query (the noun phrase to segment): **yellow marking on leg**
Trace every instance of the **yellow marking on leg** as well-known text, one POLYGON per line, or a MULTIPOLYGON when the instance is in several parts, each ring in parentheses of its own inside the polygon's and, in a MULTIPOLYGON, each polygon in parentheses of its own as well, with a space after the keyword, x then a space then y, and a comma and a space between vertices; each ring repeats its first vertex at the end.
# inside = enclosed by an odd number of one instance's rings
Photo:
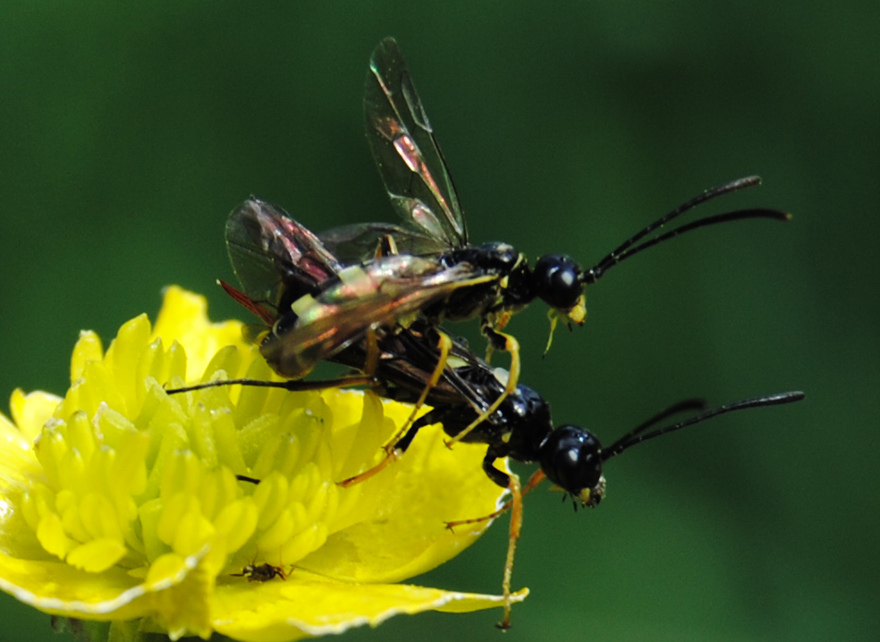
POLYGON ((498 408, 507 396, 513 393, 516 389, 520 372, 520 354, 518 341, 513 337, 504 333, 496 332, 497 334, 505 339, 505 343, 504 350, 510 353, 511 357, 511 363, 505 389, 501 395, 483 412, 469 425, 455 436, 445 442, 446 446, 450 447, 464 438, 480 424, 491 416, 498 408))
POLYGON ((513 312, 509 311, 505 311, 500 314, 494 324, 494 329, 500 332, 505 328, 507 324, 513 316, 513 312))
POLYGON ((511 499, 512 507, 508 549, 505 563, 503 580, 504 616, 503 621, 496 626, 504 630, 510 629, 511 603, 511 579, 516 547, 521 532, 523 516, 523 508, 522 493, 518 476, 511 472, 509 487, 512 495, 511 499))
MULTIPOLYGON (((446 522, 446 528, 453 531, 457 527, 485 522, 493 520, 499 517, 511 509, 514 501, 510 499, 501 508, 487 515, 477 518, 453 521, 446 522)), ((537 470, 530 478, 526 485, 522 489, 521 494, 524 496, 540 484, 546 477, 543 471, 537 470)))
POLYGON ((378 340, 375 330, 371 328, 366 335, 366 355, 364 367, 364 372, 370 376, 374 376, 378 368, 379 353, 378 340))
POLYGON ((452 347, 452 340, 444 332, 439 332, 438 348, 440 353, 437 364, 430 378, 407 420, 388 443, 384 447, 386 455, 377 465, 355 476, 337 483, 344 488, 363 482, 376 474, 401 457, 403 453, 395 446, 407 433, 416 419, 418 413, 422 408, 429 392, 438 382, 447 364, 448 356, 452 347))
POLYGON ((422 408, 431 389, 436 386, 448 362, 448 357, 452 347, 452 341, 449 336, 442 332, 437 331, 439 336, 438 345, 439 353, 438 361, 432 374, 415 405, 408 419, 385 448, 386 452, 393 448, 404 436, 415 421, 418 413, 422 408))
POLYGON ((396 242, 391 234, 385 234, 379 238, 376 249, 374 253, 374 258, 376 259, 399 254, 396 242))
POLYGON ((336 483, 337 485, 346 488, 363 482, 380 472, 389 465, 400 458, 404 454, 400 451, 392 448, 390 451, 387 451, 385 456, 379 464, 357 475, 336 483))
POLYGON ((559 316, 556 310, 551 308, 548 312, 548 316, 550 323, 550 331, 547 343, 543 353, 542 354, 542 358, 546 356, 550 349, 552 344, 553 338, 557 325, 559 316))
MULTIPOLYGON (((492 320, 483 324, 482 332, 487 335, 490 331, 500 334, 512 317, 513 313, 510 311, 505 311, 496 316, 493 316, 492 320)), ((494 351, 494 347, 490 341, 487 347, 486 352, 485 359, 487 363, 490 363, 492 355, 494 351)))

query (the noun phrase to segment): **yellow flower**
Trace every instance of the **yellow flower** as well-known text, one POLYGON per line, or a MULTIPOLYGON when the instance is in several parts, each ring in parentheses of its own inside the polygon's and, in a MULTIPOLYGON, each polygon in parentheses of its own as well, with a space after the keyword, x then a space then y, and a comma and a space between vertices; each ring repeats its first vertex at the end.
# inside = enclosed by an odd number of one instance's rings
POLYGON ((426 428, 399 463, 363 483, 344 490, 335 483, 374 465, 381 453, 380 448, 409 414, 409 407, 379 399, 370 393, 340 390, 294 393, 276 389, 231 386, 169 396, 164 389, 221 377, 273 377, 257 350, 243 342, 239 322, 209 323, 204 298, 170 287, 154 328, 144 314, 123 325, 106 353, 94 332, 82 332, 71 361, 71 386, 63 400, 43 392, 13 392, 10 420, 0 414, 0 588, 42 611, 77 619, 112 621, 122 639, 127 631, 165 632, 173 639, 186 635, 210 636, 213 631, 244 641, 281 641, 338 632, 364 624, 376 625, 394 614, 434 610, 460 612, 500 606, 502 598, 395 584, 445 562, 474 541, 487 524, 449 532, 442 521, 488 514, 497 507, 502 492, 481 472, 482 449, 463 446, 449 452, 435 427, 426 428), (261 480, 258 484, 238 480, 237 474, 261 480))

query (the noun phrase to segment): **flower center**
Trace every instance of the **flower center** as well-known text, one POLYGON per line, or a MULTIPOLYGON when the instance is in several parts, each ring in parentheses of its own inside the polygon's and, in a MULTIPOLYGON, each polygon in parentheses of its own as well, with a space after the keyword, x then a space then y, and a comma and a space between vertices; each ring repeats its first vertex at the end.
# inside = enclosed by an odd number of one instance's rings
MULTIPOLYGON (((289 567, 324 544, 329 534, 348 524, 363 502, 352 501, 361 489, 341 490, 334 481, 342 478, 342 446, 335 431, 349 423, 359 433, 367 419, 340 410, 335 400, 341 396, 363 409, 364 395, 335 391, 295 393, 272 389, 225 386, 170 396, 158 382, 183 383, 186 359, 179 344, 165 350, 160 339, 150 340, 149 322, 141 316, 125 326, 102 360, 85 360, 80 375, 34 444, 43 475, 22 496, 22 513, 45 551, 80 569, 97 574, 117 565, 134 575, 158 581, 179 570, 192 555, 209 556, 217 572, 240 573, 245 566, 263 563, 289 567), (324 397, 333 396, 334 412, 324 397)), ((246 375, 264 379, 271 375, 263 361, 230 347, 219 351, 204 371, 211 378, 246 375)), ((364 453, 377 453, 385 423, 380 416, 366 430, 377 442, 364 453)), ((359 469, 368 463, 348 463, 359 469)))

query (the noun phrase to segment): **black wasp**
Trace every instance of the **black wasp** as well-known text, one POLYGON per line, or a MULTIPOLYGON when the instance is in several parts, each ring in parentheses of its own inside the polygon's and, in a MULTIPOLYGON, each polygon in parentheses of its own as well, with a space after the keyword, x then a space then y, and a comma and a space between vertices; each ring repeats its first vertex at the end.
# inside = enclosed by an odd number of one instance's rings
MULTIPOLYGON (((512 508, 509 542, 503 582, 505 616, 499 627, 508 628, 510 624, 511 575, 516 544, 522 526, 522 496, 546 478, 570 496, 575 506, 596 507, 604 497, 606 484, 603 469, 605 462, 635 445, 733 411, 794 402, 805 398, 802 392, 788 392, 740 401, 708 410, 703 400, 691 399, 673 405, 628 432, 605 448, 590 430, 570 424, 554 428, 549 405, 539 393, 524 384, 517 384, 513 392, 508 394, 506 371, 492 367, 474 355, 460 341, 453 341, 448 356, 437 349, 436 329, 418 320, 412 326, 379 341, 377 374, 383 396, 410 403, 426 402, 434 408, 417 419, 395 441, 380 465, 342 483, 343 487, 367 479, 404 454, 421 428, 440 422, 448 437, 462 437, 462 442, 488 445, 482 468, 492 482, 511 491, 511 500, 499 511, 479 518, 446 523, 450 527, 492 519, 512 508), (496 461, 505 458, 540 466, 523 488, 516 474, 496 468, 496 461), (685 412, 700 412, 684 420, 658 428, 652 428, 672 416, 685 412), (440 362, 445 364, 441 378, 429 384, 440 362)), ((340 352, 334 360, 356 366, 365 360, 366 341, 340 352)))
MULTIPOLYGON (((383 333, 372 341, 363 335, 329 356, 330 360, 358 369, 371 360, 374 390, 386 398, 416 404, 412 417, 386 447, 386 455, 378 465, 339 484, 346 486, 366 480, 403 455, 421 428, 440 422, 449 438, 488 446, 483 462, 483 470, 494 483, 511 491, 511 505, 494 514, 460 522, 449 522, 450 526, 491 519, 512 507, 509 544, 504 576, 505 614, 501 627, 509 626, 511 576, 514 553, 522 522, 522 495, 546 477, 579 504, 594 508, 605 494, 604 462, 637 444, 735 410, 794 402, 804 398, 802 393, 790 392, 741 401, 706 411, 703 401, 690 400, 673 405, 604 448, 594 433, 572 424, 553 428, 549 405, 539 393, 520 383, 508 394, 509 374, 476 357, 462 342, 450 338, 423 317, 394 332, 383 333), (522 489, 517 476, 496 467, 498 458, 538 464, 539 469, 522 489), (676 413, 704 411, 683 421, 660 428, 649 429, 676 413), (416 410, 425 402, 433 409, 415 420, 416 410)), ((263 277, 273 273, 274 296, 280 300, 291 297, 298 299, 325 281, 340 278, 330 270, 332 256, 315 236, 287 217, 285 234, 275 237, 286 249, 273 254, 275 265, 263 264, 263 277)), ((238 383, 299 390, 324 386, 329 382, 315 381, 264 382, 244 379, 216 382, 223 385, 238 383)), ((224 288, 271 326, 274 314, 244 293, 224 284, 224 288)), ((269 206, 251 200, 246 206, 265 212, 269 206)), ((329 383, 362 383, 365 378, 352 378, 329 383)), ((266 335, 266 342, 277 336, 278 320, 274 324, 275 332, 266 335)), ((243 481, 260 482, 253 478, 239 476, 243 481)))
POLYGON ((393 333, 419 316, 436 326, 443 322, 478 317, 491 348, 511 352, 510 378, 505 392, 513 393, 520 371, 518 342, 502 331, 512 313, 539 297, 550 306, 554 317, 582 325, 585 317, 584 286, 596 282, 608 269, 647 248, 685 232, 713 224, 751 218, 787 220, 789 215, 774 209, 747 209, 706 217, 644 240, 676 217, 706 201, 760 183, 757 177, 743 178, 706 191, 641 230, 591 268, 583 269, 565 255, 544 255, 531 267, 525 257, 505 242, 470 246, 465 221, 451 177, 395 39, 386 37, 372 54, 365 87, 364 112, 370 148, 391 200, 405 225, 366 224, 337 228, 317 237, 274 206, 252 199, 233 212, 227 224, 227 242, 232 263, 249 300, 268 310, 275 326, 262 339, 261 350, 272 367, 287 379, 299 379, 310 371, 318 361, 328 359, 369 334, 393 333))
MULTIPOLYGON (((541 470, 525 487, 530 488, 546 476, 583 504, 593 507, 604 493, 601 463, 637 443, 733 410, 796 401, 801 393, 775 395, 724 406, 662 429, 647 430, 673 413, 703 407, 695 402, 679 403, 603 450, 592 433, 569 425, 553 430, 548 405, 533 390, 518 384, 519 362, 516 340, 501 332, 511 313, 540 297, 564 320, 580 324, 585 317, 584 286, 598 280, 610 267, 656 244, 699 227, 748 218, 789 219, 782 211, 752 208, 710 216, 647 238, 679 215, 711 199, 759 183, 753 176, 708 190, 641 230, 587 271, 562 255, 543 256, 532 268, 521 254, 502 242, 471 247, 453 184, 395 41, 386 38, 373 53, 366 86, 365 111, 369 143, 393 203, 406 225, 370 224, 336 229, 319 238, 278 208, 253 198, 231 213, 226 232, 230 256, 244 291, 224 287, 266 323, 259 337, 262 354, 277 372, 290 380, 304 377, 318 361, 326 359, 347 364, 376 376, 344 379, 342 383, 377 382, 381 394, 420 405, 426 402, 436 408, 422 418, 409 422, 389 445, 384 463, 343 484, 366 478, 403 453, 422 426, 441 420, 451 439, 488 445, 483 469, 498 485, 512 489, 514 516, 504 582, 509 619, 509 590, 514 548, 521 521, 521 492, 517 478, 492 465, 500 457, 539 463, 541 470), (441 321, 478 317, 492 347, 511 351, 512 365, 505 378, 438 329, 441 321)), ((290 381, 279 384, 244 380, 239 382, 297 389, 320 387, 327 382, 290 381)))
MULTIPOLYGON (((511 580, 515 549, 522 525, 522 496, 546 478, 570 496, 575 506, 596 507, 604 497, 606 484, 603 470, 605 462, 635 445, 733 411, 794 402, 805 398, 802 392, 786 392, 737 402, 707 410, 704 400, 692 399, 675 404, 631 430, 606 448, 590 430, 570 424, 554 428, 549 405, 539 393, 520 382, 508 395, 506 371, 493 367, 473 354, 459 340, 451 340, 448 351, 438 349, 440 331, 421 318, 398 332, 384 335, 373 345, 364 338, 333 355, 332 361, 358 368, 368 359, 368 351, 375 350, 376 392, 387 398, 419 405, 426 402, 432 409, 404 427, 390 443, 384 458, 379 464, 355 477, 339 482, 343 486, 359 483, 372 476, 403 455, 423 427, 440 423, 447 435, 454 439, 468 431, 461 441, 488 446, 482 467, 492 482, 511 491, 511 500, 500 510, 490 515, 447 523, 451 527, 493 519, 512 508, 508 549, 503 578, 505 613, 500 628, 510 626, 511 580), (497 467, 497 461, 504 458, 538 464, 539 469, 523 487, 515 474, 497 467), (653 427, 672 416, 685 412, 698 413, 682 421, 657 428, 653 427)), ((258 382, 236 380, 240 383, 300 389, 315 382, 258 382)), ((240 300, 256 311, 257 304, 248 301, 243 293, 235 293, 240 300)), ((244 480, 259 483, 255 479, 239 477, 244 480)))

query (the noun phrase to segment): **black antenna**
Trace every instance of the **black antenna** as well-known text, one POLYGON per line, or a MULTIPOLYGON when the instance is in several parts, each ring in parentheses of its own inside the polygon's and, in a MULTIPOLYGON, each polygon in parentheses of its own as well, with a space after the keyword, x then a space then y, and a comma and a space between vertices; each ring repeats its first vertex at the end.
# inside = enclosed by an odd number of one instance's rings
POLYGON ((706 411, 708 407, 706 400, 699 398, 694 398, 679 402, 669 407, 652 417, 621 437, 609 447, 602 450, 613 450, 621 443, 626 442, 632 438, 642 433, 652 426, 666 419, 671 416, 684 412, 695 411, 706 411))
POLYGON ((676 404, 622 437, 609 447, 602 450, 601 457, 602 461, 606 461, 635 445, 674 431, 690 426, 729 412, 759 407, 785 404, 799 401, 805 398, 804 393, 799 391, 780 393, 736 402, 716 408, 678 423, 643 434, 644 430, 666 416, 693 408, 684 405, 693 401, 676 404))
POLYGON ((376 383, 374 376, 353 374, 351 375, 343 375, 335 379, 319 380, 287 380, 283 381, 261 380, 248 378, 220 379, 198 384, 166 390, 168 395, 197 391, 211 388, 238 385, 253 387, 276 388, 294 392, 321 390, 329 388, 338 388, 352 386, 370 386, 376 383))
POLYGON ((703 203, 723 195, 760 184, 761 180, 759 176, 748 176, 707 190, 652 223, 627 240, 597 263, 594 267, 581 274, 581 281, 586 284, 593 284, 611 267, 658 243, 668 240, 678 235, 698 228, 721 223, 756 218, 786 221, 790 219, 790 215, 779 210, 762 208, 739 210, 703 218, 670 231, 646 242, 636 245, 643 238, 684 213, 703 203))

